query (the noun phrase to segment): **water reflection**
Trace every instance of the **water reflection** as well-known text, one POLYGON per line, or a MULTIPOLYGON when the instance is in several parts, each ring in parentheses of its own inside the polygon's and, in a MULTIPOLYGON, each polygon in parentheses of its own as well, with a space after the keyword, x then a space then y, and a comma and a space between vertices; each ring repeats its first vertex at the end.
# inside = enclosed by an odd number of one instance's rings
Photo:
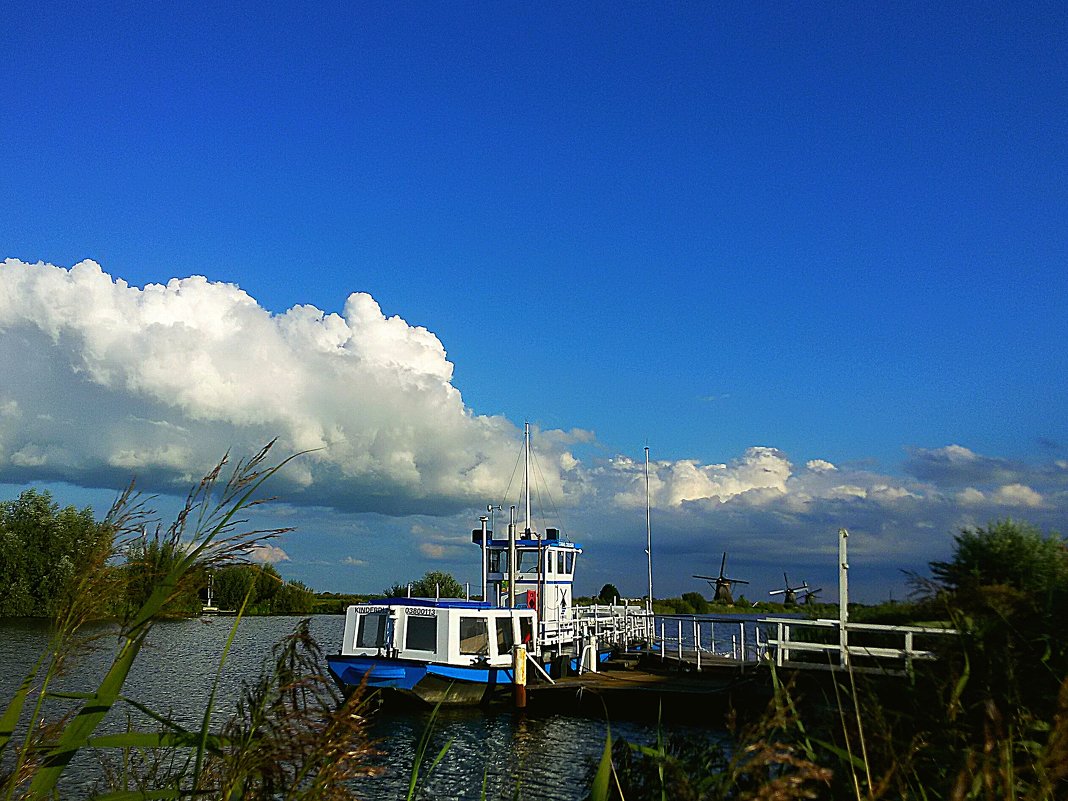
MULTIPOLYGON (((515 798, 564 800, 583 798, 591 765, 600 757, 605 741, 604 720, 551 714, 533 715, 475 709, 443 709, 434 722, 421 782, 427 798, 480 799, 485 781, 487 799, 515 798), (449 751, 428 778, 424 772, 447 743, 449 751)), ((126 683, 125 694, 159 711, 171 711, 182 724, 198 727, 219 665, 219 660, 234 619, 210 618, 159 623, 153 630, 126 683)), ((417 745, 430 720, 430 712, 385 710, 372 715, 371 732, 381 753, 374 761, 383 768, 382 776, 358 780, 352 785, 357 796, 368 800, 405 798, 417 745)), ((244 682, 255 681, 270 656, 273 645, 296 627, 300 618, 249 618, 240 622, 228 660, 221 672, 213 722, 219 726, 232 711, 244 682)), ((48 626, 38 621, 0 620, 0 705, 4 704, 48 643, 48 626)), ((56 690, 85 691, 93 689, 106 670, 117 647, 117 639, 104 628, 93 649, 80 657, 75 667, 56 682, 56 690)), ((85 795, 98 773, 95 757, 83 753, 64 782, 65 797, 85 795)), ((311 619, 311 631, 327 653, 339 648, 343 622, 340 616, 316 616, 311 619)), ((656 724, 613 720, 612 734, 647 744, 656 741, 656 724)), ((103 726, 113 731, 125 728, 128 709, 115 708, 103 726)), ((694 737, 711 737, 708 731, 692 727, 672 727, 694 737)))

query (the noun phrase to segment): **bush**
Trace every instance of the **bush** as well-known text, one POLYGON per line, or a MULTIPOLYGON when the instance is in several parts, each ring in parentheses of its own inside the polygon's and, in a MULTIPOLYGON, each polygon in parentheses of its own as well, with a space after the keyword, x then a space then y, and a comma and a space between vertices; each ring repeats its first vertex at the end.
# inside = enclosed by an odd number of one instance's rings
POLYGON ((0 502, 0 616, 52 616, 63 603, 79 570, 102 539, 110 537, 104 525, 96 522, 89 507, 79 511, 70 505, 61 510, 49 493, 28 489, 15 500, 0 502))

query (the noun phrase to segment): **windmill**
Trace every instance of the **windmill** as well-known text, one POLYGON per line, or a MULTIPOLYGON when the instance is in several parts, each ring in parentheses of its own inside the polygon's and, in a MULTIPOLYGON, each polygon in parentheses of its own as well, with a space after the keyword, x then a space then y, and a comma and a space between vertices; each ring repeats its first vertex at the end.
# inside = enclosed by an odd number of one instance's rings
POLYGON ((807 581, 803 581, 799 586, 791 586, 787 575, 784 571, 784 588, 771 591, 768 595, 784 595, 783 604, 786 606, 796 606, 800 600, 807 604, 812 602, 812 598, 823 589, 821 588, 812 589, 808 586, 807 581))
POLYGON ((696 574, 692 577, 704 579, 715 589, 714 602, 721 601, 730 605, 734 604, 732 593, 732 586, 735 584, 748 584, 748 581, 730 578, 725 575, 725 566, 728 553, 724 552, 721 564, 720 574, 716 577, 696 574))

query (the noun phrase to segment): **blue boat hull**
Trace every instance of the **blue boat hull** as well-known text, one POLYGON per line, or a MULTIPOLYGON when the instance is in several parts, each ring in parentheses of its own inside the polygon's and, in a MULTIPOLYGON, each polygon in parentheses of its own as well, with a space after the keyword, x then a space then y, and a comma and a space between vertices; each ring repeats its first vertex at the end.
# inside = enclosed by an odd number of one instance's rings
POLYGON ((346 693, 362 685, 432 705, 476 705, 504 699, 513 688, 513 669, 481 666, 460 666, 404 660, 354 656, 331 655, 327 657, 331 676, 346 693))

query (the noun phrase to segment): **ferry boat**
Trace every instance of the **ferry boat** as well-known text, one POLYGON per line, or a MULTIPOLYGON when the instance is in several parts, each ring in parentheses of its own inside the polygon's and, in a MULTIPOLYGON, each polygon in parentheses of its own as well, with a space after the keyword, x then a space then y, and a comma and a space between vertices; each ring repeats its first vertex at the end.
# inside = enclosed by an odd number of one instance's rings
POLYGON ((518 531, 516 508, 511 506, 507 538, 494 538, 487 516, 480 517, 481 528, 472 531, 472 541, 481 547, 482 600, 451 598, 384 598, 347 607, 341 652, 327 657, 334 680, 347 692, 362 684, 430 704, 483 704, 505 697, 515 687, 516 653, 527 655, 531 679, 547 681, 568 671, 594 670, 618 647, 652 636, 652 616, 648 608, 618 604, 576 608, 573 604, 573 581, 582 547, 562 536, 558 529, 547 527, 542 535, 531 525, 529 482, 530 432, 527 424, 524 436, 525 471, 524 486, 526 516, 523 531, 518 531))

